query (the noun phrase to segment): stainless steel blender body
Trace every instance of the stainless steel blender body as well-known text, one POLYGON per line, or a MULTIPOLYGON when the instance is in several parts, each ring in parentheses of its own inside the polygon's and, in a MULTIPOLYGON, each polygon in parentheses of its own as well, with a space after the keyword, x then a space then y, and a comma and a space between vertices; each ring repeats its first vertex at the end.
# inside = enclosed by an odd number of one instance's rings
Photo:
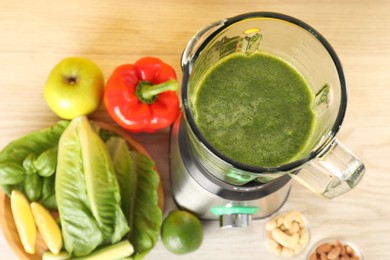
POLYGON ((257 182, 253 182, 240 186, 236 186, 220 180, 210 173, 200 165, 191 146, 191 142, 187 133, 186 124, 183 117, 180 115, 171 130, 170 151, 170 169, 171 190, 175 201, 179 207, 186 209, 198 215, 201 219, 210 220, 220 219, 220 227, 244 227, 250 225, 251 218, 263 218, 268 216, 275 212, 283 205, 287 198, 290 191, 291 183, 290 177, 286 175, 268 184, 264 184, 257 182))

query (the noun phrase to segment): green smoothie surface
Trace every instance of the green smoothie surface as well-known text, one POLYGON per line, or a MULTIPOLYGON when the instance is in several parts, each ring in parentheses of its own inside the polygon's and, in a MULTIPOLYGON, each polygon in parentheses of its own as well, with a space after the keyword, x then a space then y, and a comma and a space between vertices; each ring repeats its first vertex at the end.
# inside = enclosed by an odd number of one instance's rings
POLYGON ((270 167, 280 166, 296 159, 303 154, 314 129, 315 121, 315 115, 312 109, 313 95, 305 80, 294 68, 284 61, 270 54, 257 52, 249 55, 238 53, 229 55, 221 60, 209 70, 201 81, 194 100, 194 112, 195 120, 201 132, 208 142, 223 155, 235 161, 253 166, 270 167))

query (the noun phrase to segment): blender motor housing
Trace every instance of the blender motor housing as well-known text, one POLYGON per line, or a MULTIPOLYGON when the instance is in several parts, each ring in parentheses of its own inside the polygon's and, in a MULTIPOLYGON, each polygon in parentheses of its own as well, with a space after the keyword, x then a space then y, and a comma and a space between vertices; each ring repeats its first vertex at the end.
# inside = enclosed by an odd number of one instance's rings
POLYGON ((254 181, 241 186, 237 186, 224 182, 208 172, 198 163, 192 151, 190 141, 188 136, 184 118, 181 114, 174 124, 171 130, 170 151, 170 172, 171 188, 174 200, 179 207, 191 211, 203 220, 215 220, 220 219, 220 227, 244 227, 250 225, 251 218, 264 218, 275 212, 283 205, 287 198, 291 187, 291 183, 290 176, 285 175, 277 179, 265 184, 254 181))

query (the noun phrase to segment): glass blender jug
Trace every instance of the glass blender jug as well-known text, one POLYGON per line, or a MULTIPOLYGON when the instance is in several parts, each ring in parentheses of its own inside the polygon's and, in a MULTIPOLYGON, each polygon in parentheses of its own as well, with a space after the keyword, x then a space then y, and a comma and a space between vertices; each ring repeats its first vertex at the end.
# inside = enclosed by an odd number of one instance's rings
MULTIPOLYGON (((190 41, 183 52, 182 63, 183 79, 181 97, 183 105, 183 119, 185 126, 181 139, 188 139, 187 145, 197 169, 201 171, 208 179, 229 185, 238 191, 255 187, 259 190, 263 187, 281 180, 287 177, 298 181, 314 192, 326 198, 334 198, 352 189, 358 184, 365 172, 365 165, 335 138, 339 130, 346 111, 347 99, 346 85, 341 64, 335 52, 328 42, 313 28, 299 20, 283 14, 267 12, 255 12, 217 21, 200 30, 190 41), (315 113, 316 126, 308 148, 303 152, 301 157, 289 163, 272 167, 263 167, 241 163, 225 156, 209 143, 198 127, 195 117, 194 102, 202 79, 209 69, 224 57, 237 52, 250 54, 256 52, 265 52, 280 58, 288 63, 298 71, 309 85, 314 96, 313 109, 315 113)), ((175 196, 175 190, 180 189, 173 176, 172 188, 175 196)))
POLYGON ((251 181, 259 181, 265 183, 286 174, 301 182, 317 193, 328 198, 334 198, 354 188, 363 176, 365 167, 355 156, 336 139, 336 135, 342 123, 346 109, 347 101, 346 85, 340 61, 329 43, 311 27, 291 17, 273 13, 251 13, 216 22, 199 32, 190 42, 184 52, 182 61, 183 73, 182 97, 185 119, 189 126, 188 131, 192 145, 198 157, 199 163, 212 174, 223 181, 237 185, 242 185, 251 181), (308 83, 315 95, 315 108, 317 126, 308 151, 300 158, 285 165, 269 168, 247 165, 232 160, 219 153, 204 137, 200 131, 194 119, 194 100, 200 81, 208 69, 219 60, 227 55, 237 52, 251 53, 256 51, 262 51, 270 53, 286 61, 298 70, 308 83))

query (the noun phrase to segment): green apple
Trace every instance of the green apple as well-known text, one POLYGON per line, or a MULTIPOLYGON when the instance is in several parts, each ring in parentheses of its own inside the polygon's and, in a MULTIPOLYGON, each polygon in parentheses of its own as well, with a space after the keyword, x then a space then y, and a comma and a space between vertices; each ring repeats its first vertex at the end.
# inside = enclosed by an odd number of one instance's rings
POLYGON ((52 70, 49 75, 44 88, 44 97, 49 107, 61 118, 69 120, 82 115, 87 115, 97 110, 101 103, 104 91, 104 78, 101 69, 93 62, 87 58, 77 57, 68 57, 59 62, 52 70))

